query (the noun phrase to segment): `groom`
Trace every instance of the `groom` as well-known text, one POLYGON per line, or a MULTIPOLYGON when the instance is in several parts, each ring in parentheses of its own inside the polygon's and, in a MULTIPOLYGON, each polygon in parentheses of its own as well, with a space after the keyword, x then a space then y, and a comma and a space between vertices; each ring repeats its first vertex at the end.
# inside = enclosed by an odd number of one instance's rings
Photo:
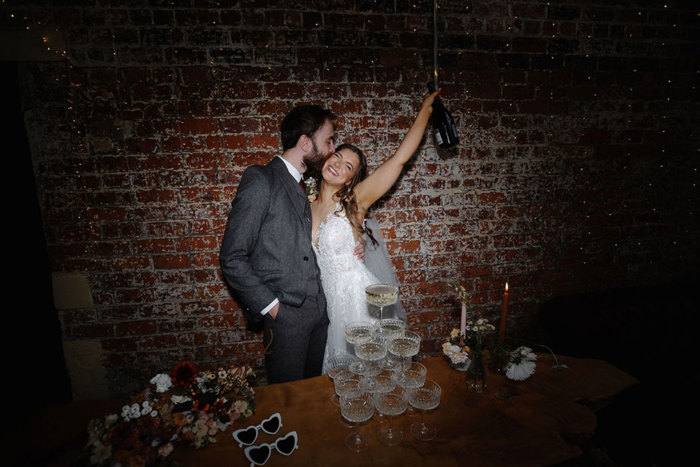
POLYGON ((299 183, 308 166, 313 166, 335 151, 333 113, 314 105, 296 106, 283 120, 281 125, 282 155, 274 157, 266 166, 252 166, 246 169, 241 179, 228 219, 220 252, 220 264, 223 276, 238 298, 247 321, 251 323, 263 322, 263 337, 268 383, 278 383, 321 375, 329 319, 326 312, 326 302, 311 242, 311 212, 307 196, 299 183))

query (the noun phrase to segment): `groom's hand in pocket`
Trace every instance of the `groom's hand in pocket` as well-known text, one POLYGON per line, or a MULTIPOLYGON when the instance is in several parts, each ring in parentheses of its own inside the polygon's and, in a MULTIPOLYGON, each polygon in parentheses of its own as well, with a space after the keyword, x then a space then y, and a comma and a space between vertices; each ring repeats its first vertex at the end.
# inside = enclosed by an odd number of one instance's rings
POLYGON ((271 308, 268 312, 269 316, 274 320, 276 319, 280 304, 278 303, 276 304, 275 304, 273 308, 271 308))

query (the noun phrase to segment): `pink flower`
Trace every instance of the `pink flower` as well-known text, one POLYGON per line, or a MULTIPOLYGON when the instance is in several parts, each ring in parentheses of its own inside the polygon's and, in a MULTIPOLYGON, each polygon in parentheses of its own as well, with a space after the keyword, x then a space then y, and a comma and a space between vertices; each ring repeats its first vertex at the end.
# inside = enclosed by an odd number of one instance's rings
POLYGON ((160 457, 166 457, 173 452, 174 449, 172 443, 166 443, 168 444, 163 445, 158 448, 158 453, 160 457))

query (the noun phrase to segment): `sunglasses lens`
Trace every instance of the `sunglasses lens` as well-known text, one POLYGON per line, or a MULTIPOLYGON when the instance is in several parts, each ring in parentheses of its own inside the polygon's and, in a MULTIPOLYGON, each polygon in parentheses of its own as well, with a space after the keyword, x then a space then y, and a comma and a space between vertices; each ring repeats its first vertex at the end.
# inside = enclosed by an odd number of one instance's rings
POLYGON ((253 426, 246 429, 237 430, 233 435, 234 439, 240 443, 238 444, 246 445, 250 445, 256 440, 257 436, 257 427, 253 426))
POLYGON ((275 446, 278 452, 284 455, 290 455, 297 446, 297 433, 294 431, 288 434, 284 437, 280 438, 275 442, 275 446))
POLYGON ((264 431, 269 434, 273 434, 277 432, 281 425, 281 416, 277 413, 262 422, 261 426, 264 431))
POLYGON ((260 446, 252 446, 245 449, 245 454, 248 459, 253 463, 257 465, 262 465, 266 463, 270 456, 271 452, 270 445, 264 444, 260 446))

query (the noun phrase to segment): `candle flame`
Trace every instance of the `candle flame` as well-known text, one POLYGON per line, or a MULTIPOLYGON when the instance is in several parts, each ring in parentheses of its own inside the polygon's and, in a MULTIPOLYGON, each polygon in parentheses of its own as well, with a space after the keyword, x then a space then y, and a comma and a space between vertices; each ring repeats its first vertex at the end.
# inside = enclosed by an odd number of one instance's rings
POLYGON ((508 282, 506 282, 505 287, 505 291, 508 292, 508 282))

